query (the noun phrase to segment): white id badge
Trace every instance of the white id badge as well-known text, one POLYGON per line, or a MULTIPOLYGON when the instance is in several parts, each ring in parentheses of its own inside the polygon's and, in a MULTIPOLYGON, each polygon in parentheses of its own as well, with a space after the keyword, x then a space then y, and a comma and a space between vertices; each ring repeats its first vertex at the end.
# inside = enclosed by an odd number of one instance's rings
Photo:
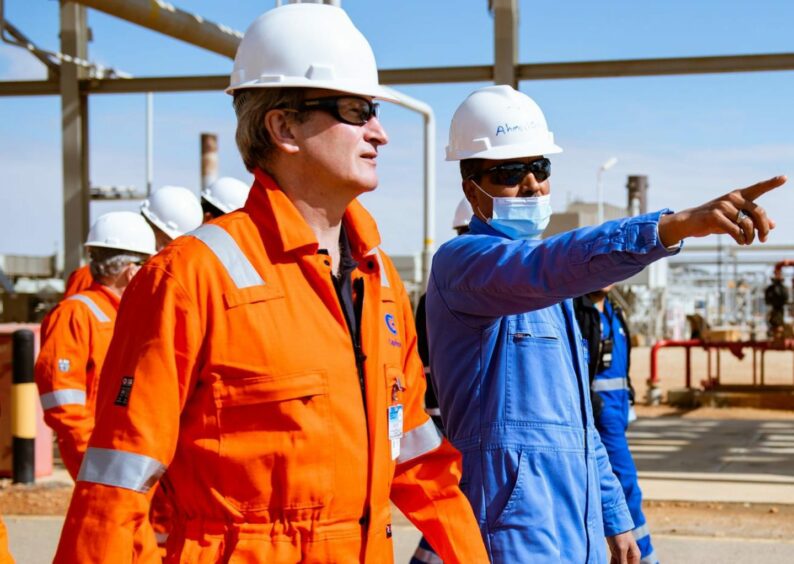
POLYGON ((400 404, 388 406, 388 430, 391 447, 391 456, 392 460, 398 459, 400 452, 400 440, 403 435, 403 406, 400 404))

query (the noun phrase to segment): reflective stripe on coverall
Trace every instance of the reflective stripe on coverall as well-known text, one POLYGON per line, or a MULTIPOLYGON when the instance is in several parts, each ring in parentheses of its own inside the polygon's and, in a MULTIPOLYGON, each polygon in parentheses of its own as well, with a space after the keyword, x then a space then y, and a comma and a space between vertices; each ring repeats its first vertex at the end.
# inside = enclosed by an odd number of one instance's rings
POLYGON ((88 289, 94 282, 93 278, 91 274, 89 265, 85 265, 78 268, 71 273, 65 284, 64 299, 88 289))
POLYGON ((409 301, 392 262, 376 249, 380 239, 373 220, 356 200, 349 205, 343 220, 357 266, 352 276, 363 282, 362 338, 365 404, 350 336, 332 281, 330 258, 318 252, 317 239, 294 205, 267 175, 258 170, 246 207, 215 220, 173 243, 145 264, 125 292, 117 327, 126 337, 113 341, 101 383, 98 421, 67 516, 55 562, 97 562, 126 553, 134 527, 144 519, 148 507, 147 492, 167 467, 175 505, 175 525, 169 537, 167 562, 391 562, 392 555, 390 498, 424 533, 447 562, 481 562, 487 559, 469 503, 459 490, 460 454, 441 436, 421 407, 425 388, 409 301), (392 460, 387 407, 404 405, 404 436, 397 441, 400 456, 392 460))
POLYGON ((102 284, 93 283, 88 290, 74 295, 60 302, 43 320, 41 328, 41 346, 35 367, 35 379, 38 389, 46 423, 56 432, 61 457, 72 478, 76 479, 94 424, 96 401, 99 377, 112 336, 120 298, 102 284))
POLYGON ((592 387, 603 398, 603 406, 600 416, 594 421, 608 455, 613 471, 620 482, 635 526, 633 532, 642 556, 641 564, 658 564, 650 534, 642 508, 642 493, 639 486, 637 473, 626 435, 630 402, 627 380, 628 351, 627 340, 623 325, 615 314, 609 299, 604 300, 604 312, 600 313, 603 339, 611 338, 613 343, 611 366, 595 376, 592 387))
POLYGON ((432 376, 448 438, 463 453, 463 477, 461 486, 471 502, 490 556, 496 562, 525 562, 606 563, 604 538, 634 529, 632 519, 593 422, 589 390, 589 377, 582 341, 570 298, 631 276, 650 263, 671 253, 658 240, 657 226, 661 212, 604 223, 599 227, 579 229, 540 241, 511 240, 475 217, 470 223, 471 233, 454 238, 440 247, 434 258, 427 295, 427 310, 432 376))

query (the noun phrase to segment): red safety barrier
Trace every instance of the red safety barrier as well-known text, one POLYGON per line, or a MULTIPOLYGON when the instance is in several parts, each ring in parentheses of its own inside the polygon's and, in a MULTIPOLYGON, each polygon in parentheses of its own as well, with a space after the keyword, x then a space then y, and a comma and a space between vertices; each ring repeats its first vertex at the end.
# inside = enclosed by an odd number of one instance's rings
POLYGON ((691 348, 701 348, 707 352, 707 379, 701 382, 705 388, 712 388, 720 384, 721 367, 720 362, 720 351, 725 349, 729 351, 740 360, 745 357, 744 348, 752 349, 753 361, 753 386, 765 386, 765 351, 794 351, 794 339, 786 339, 782 341, 713 341, 709 342, 697 339, 689 340, 662 340, 655 343, 651 349, 650 372, 650 385, 657 385, 659 381, 658 368, 658 351, 662 348, 684 348, 686 352, 685 384, 688 389, 692 389, 691 360, 691 348), (712 350, 716 351, 716 370, 712 371, 712 350), (760 350, 760 364, 757 356, 760 350), (760 367, 760 381, 758 379, 760 367))

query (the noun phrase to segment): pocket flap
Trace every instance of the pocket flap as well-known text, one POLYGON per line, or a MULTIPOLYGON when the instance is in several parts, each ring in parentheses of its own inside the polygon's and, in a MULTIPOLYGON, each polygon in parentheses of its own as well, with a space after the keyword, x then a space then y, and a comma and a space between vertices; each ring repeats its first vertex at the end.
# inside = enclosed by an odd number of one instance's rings
POLYGON ((560 339, 560 333, 556 326, 550 323, 537 321, 523 321, 523 320, 508 329, 514 340, 521 340, 525 338, 536 338, 541 339, 556 340, 560 339))
POLYGON ((265 285, 248 287, 230 291, 224 293, 224 301, 227 309, 229 309, 242 305, 266 301, 285 297, 283 292, 278 286, 267 284, 265 285))
POLYGON ((268 376, 227 380, 221 380, 214 383, 216 401, 219 406, 241 406, 271 402, 275 402, 328 394, 328 379, 325 371, 313 371, 279 378, 275 378, 268 376))

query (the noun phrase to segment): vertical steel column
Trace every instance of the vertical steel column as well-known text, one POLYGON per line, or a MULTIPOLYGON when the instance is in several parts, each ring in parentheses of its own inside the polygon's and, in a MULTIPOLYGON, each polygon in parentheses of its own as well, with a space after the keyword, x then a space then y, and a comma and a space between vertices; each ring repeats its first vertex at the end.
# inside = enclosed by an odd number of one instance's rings
MULTIPOLYGON (((88 140, 88 101, 86 96, 80 93, 79 80, 87 74, 85 69, 70 61, 65 57, 61 64, 60 82, 62 105, 62 150, 63 172, 64 236, 64 269, 67 274, 80 266, 83 243, 87 234, 89 221, 88 140)), ((75 3, 62 0, 60 13, 61 37, 61 52, 65 55, 87 60, 87 29, 85 8, 75 3)))
POLYGON ((34 335, 32 331, 25 329, 14 331, 12 338, 12 398, 11 402, 12 424, 12 478, 14 483, 35 483, 36 408, 38 400, 37 390, 34 381, 34 335))
POLYGON ((517 69, 518 61, 518 38, 517 34, 518 22, 518 9, 517 0, 493 0, 494 22, 494 84, 506 84, 518 89, 517 69))

